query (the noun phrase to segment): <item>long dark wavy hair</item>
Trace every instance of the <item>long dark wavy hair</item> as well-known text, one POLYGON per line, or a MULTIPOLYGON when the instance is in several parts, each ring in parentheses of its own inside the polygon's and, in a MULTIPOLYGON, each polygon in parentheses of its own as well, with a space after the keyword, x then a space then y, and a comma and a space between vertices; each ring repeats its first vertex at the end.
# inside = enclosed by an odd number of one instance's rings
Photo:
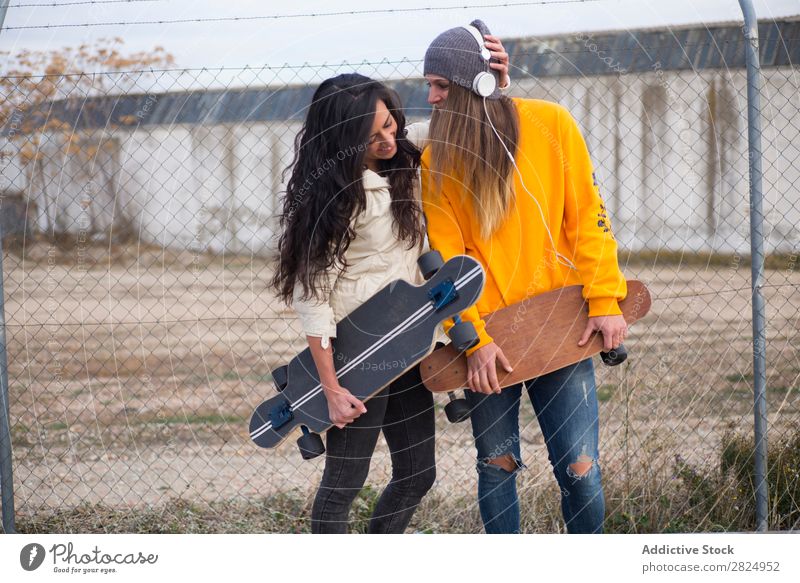
POLYGON ((413 191, 421 154, 405 137, 405 120, 398 95, 383 84, 358 74, 343 74, 324 81, 315 92, 305 122, 295 140, 293 161, 283 174, 292 171, 284 197, 280 222, 282 233, 278 244, 279 264, 271 283, 281 299, 289 304, 298 281, 303 287, 303 299, 318 298, 324 273, 328 270, 347 267, 344 255, 356 235, 351 225, 352 219, 366 209, 366 196, 362 183, 364 159, 378 100, 382 100, 397 123, 396 154, 389 160, 380 160, 380 174, 389 180, 391 199, 390 207, 396 237, 411 249, 420 244, 423 236, 421 210, 413 191))

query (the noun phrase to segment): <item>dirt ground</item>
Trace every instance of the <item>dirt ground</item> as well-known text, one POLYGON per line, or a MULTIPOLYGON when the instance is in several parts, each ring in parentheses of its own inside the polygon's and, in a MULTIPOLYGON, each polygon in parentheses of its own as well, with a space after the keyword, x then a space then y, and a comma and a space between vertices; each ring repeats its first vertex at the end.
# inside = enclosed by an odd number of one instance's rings
MULTIPOLYGON (((17 509, 22 515, 87 503, 124 507, 154 505, 176 498, 211 501, 253 497, 288 491, 308 492, 316 485, 325 460, 302 461, 292 439, 273 451, 257 449, 250 441, 246 424, 255 405, 274 394, 269 372, 304 345, 297 320, 268 292, 269 264, 262 259, 166 253, 158 249, 89 250, 82 256, 38 245, 24 258, 7 254, 4 265, 14 477, 17 509)), ((753 432, 752 357, 749 266, 734 262, 721 266, 624 266, 627 277, 645 280, 655 300, 650 314, 631 329, 628 363, 611 370, 595 360, 601 406, 601 463, 606 480, 624 480, 644 466, 668 475, 677 456, 693 464, 713 467, 718 462, 720 438, 728 431, 753 432)), ((773 438, 800 422, 800 274, 791 266, 766 272, 764 291, 767 301, 768 417, 773 438)), ((469 424, 449 425, 441 410, 446 400, 437 396, 438 493, 469 495, 475 488, 474 454, 469 424)), ((522 446, 529 487, 552 488, 552 475, 538 424, 527 401, 522 408, 522 446)), ((391 468, 386 445, 380 440, 368 482, 377 485, 387 482, 391 468)))

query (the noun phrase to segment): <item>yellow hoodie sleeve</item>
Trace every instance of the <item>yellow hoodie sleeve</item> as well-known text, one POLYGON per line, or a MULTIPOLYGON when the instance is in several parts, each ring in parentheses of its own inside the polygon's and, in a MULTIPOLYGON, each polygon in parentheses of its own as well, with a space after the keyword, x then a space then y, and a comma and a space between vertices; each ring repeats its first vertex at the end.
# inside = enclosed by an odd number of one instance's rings
POLYGON ((589 317, 622 314, 617 302, 627 295, 626 282, 619 268, 617 254, 618 247, 612 231, 607 211, 599 193, 598 185, 587 147, 575 120, 566 109, 561 108, 559 112, 561 137, 564 159, 565 198, 564 229, 574 255, 574 262, 584 287, 583 296, 589 302, 589 317))
MULTIPOLYGON (((465 236, 451 203, 446 193, 434 193, 435 184, 424 158, 421 167, 422 189, 422 202, 431 249, 439 251, 445 261, 457 255, 467 254, 465 236)), ((480 341, 478 345, 466 351, 468 356, 480 348, 494 341, 486 331, 485 321, 480 317, 477 307, 474 305, 460 315, 462 320, 472 322, 478 334, 480 341)), ((444 326, 446 332, 453 326, 452 322, 447 321, 444 326)))

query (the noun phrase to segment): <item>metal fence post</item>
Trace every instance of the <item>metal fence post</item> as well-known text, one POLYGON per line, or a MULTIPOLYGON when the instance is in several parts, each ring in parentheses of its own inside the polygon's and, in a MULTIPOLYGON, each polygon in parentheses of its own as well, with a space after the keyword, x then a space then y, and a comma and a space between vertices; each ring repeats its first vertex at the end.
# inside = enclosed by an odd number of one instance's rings
MULTIPOLYGON (((0 497, 2 509, 2 525, 5 533, 15 533, 14 497, 13 488, 12 461, 9 408, 5 318, 4 304, 2 230, 2 225, 0 222, 0 497)), ((0 34, 1 32, 9 0, 0 0, 0 34)), ((2 208, 2 200, 0 200, 0 211, 2 208)))
MULTIPOLYGON (((3 270, 2 225, 0 225, 0 496, 2 508, 2 525, 5 533, 15 533, 15 528, 13 483, 9 401, 8 394, 8 379, 5 324, 3 270)), ((2 210, 2 202, 0 202, 0 210, 2 210)))
POLYGON ((760 93, 761 78, 759 56, 758 22, 751 0, 739 0, 745 23, 744 28, 747 75, 750 200, 750 219, 753 335, 754 421, 755 450, 754 479, 756 490, 756 515, 758 531, 767 531, 768 487, 766 479, 767 461, 766 367, 765 302, 762 292, 764 272, 762 167, 760 93))

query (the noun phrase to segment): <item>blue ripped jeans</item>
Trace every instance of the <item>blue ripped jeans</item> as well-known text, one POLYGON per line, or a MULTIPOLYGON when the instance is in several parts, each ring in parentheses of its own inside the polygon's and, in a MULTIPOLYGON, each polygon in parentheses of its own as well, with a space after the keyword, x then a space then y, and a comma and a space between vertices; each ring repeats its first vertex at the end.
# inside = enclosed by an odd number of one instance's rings
POLYGON ((495 464, 488 463, 490 459, 511 455, 518 469, 525 467, 521 461, 519 439, 519 410, 522 388, 526 388, 538 419, 556 479, 560 487, 562 512, 569 533, 602 533, 605 509, 598 456, 598 408, 593 364, 591 358, 543 376, 503 389, 500 394, 485 395, 467 390, 466 394, 472 410, 471 419, 478 460, 478 493, 480 513, 487 533, 515 533, 520 531, 520 513, 516 485, 516 472, 510 472, 495 464), (592 466, 586 471, 589 460, 592 466))

